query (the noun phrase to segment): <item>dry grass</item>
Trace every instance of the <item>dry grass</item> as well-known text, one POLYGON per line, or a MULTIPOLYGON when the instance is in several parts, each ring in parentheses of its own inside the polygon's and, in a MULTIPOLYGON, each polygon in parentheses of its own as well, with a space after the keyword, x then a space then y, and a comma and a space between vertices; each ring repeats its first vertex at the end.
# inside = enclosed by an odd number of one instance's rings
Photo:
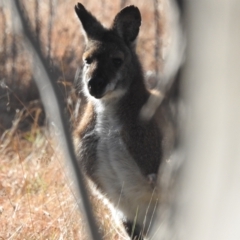
MULTIPOLYGON (((5 239, 54 239, 58 236, 65 236, 70 233, 63 225, 69 223, 69 219, 74 224, 77 220, 77 216, 66 215, 65 213, 67 204, 72 200, 69 196, 64 179, 62 167, 56 159, 53 152, 48 146, 47 142, 40 129, 36 136, 31 136, 31 133, 20 134, 16 134, 8 145, 1 153, 1 174, 0 178, 1 184, 1 228, 1 237, 5 239)), ((2 144, 4 145, 4 140, 2 144)))
MULTIPOLYGON (((16 131, 13 135, 10 130, 1 140, 0 185, 0 239, 88 239, 86 233, 86 227, 77 207, 77 200, 74 191, 73 185, 66 166, 61 157, 61 152, 58 146, 53 142, 52 137, 46 135, 44 128, 38 128, 33 131, 22 133, 16 131)), ((106 239, 127 239, 121 225, 113 215, 106 200, 93 192, 91 198, 100 229, 106 239)))

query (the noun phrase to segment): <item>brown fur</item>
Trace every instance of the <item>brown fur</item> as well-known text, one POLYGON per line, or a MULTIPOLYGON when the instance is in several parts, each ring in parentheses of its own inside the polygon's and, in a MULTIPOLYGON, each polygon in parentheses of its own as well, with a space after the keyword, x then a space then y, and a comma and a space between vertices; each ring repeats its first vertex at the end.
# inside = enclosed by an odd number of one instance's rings
POLYGON ((97 139, 94 135, 93 133, 96 120, 96 116, 93 110, 93 105, 89 102, 85 107, 85 109, 84 114, 80 123, 78 127, 75 131, 74 137, 75 145, 77 150, 77 154, 81 160, 81 166, 83 171, 87 173, 88 176, 92 176, 94 172, 94 168, 95 164, 94 163, 96 159, 96 152, 91 150, 96 148, 97 143, 97 139))

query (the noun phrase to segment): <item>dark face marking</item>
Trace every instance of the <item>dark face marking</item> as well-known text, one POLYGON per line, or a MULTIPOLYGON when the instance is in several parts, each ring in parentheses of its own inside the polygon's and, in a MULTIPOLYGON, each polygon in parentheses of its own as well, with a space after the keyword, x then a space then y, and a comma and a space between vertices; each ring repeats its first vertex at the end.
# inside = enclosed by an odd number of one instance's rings
POLYGON ((113 42, 109 41, 108 42, 98 41, 90 41, 87 46, 85 53, 83 55, 84 69, 83 73, 84 79, 84 83, 89 94, 94 97, 98 99, 102 98, 106 95, 118 89, 118 83, 122 80, 128 60, 128 56, 126 47, 122 47, 121 39, 117 42, 113 42))

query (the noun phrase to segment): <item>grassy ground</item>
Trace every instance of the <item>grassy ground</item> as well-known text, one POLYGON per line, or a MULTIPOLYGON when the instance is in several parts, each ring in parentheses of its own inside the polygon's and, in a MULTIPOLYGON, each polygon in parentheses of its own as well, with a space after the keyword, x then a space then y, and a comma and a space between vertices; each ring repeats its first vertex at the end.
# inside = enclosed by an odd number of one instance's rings
MULTIPOLYGON (((0 239, 88 239, 86 233, 85 224, 78 210, 77 203, 77 199, 74 193, 74 188, 68 169, 61 156, 61 151, 44 128, 38 128, 31 131, 22 133, 17 131, 14 134, 12 129, 2 136, 1 145, 0 186, 0 239)), ((112 213, 107 200, 97 194, 91 193, 91 199, 93 204, 93 208, 99 223, 100 229, 106 239, 127 239, 121 225, 112 213)))
MULTIPOLYGON (((39 100, 38 91, 32 79, 31 59, 24 49, 21 35, 13 30, 10 7, 5 1, 0 8, 0 28, 2 33, 0 37, 0 239, 88 239, 85 224, 77 207, 77 199, 74 193, 74 188, 59 147, 55 141, 54 134, 50 133, 44 125, 44 111, 39 100)), ((36 8, 36 1, 25 1, 25 7, 29 17, 32 28, 38 38, 44 54, 58 74, 56 80, 59 84, 59 89, 66 100, 68 113, 73 127, 76 123, 76 113, 75 105, 78 101, 78 93, 73 90, 73 82, 76 70, 81 64, 81 54, 83 50, 84 42, 80 28, 80 24, 73 10, 77 1, 73 0, 67 1, 59 0, 51 8, 48 1, 39 1, 38 11, 36 8), (52 19, 50 12, 53 12, 52 19)), ((109 26, 114 16, 122 6, 133 4, 139 6, 142 16, 142 25, 137 47, 137 51, 143 63, 145 71, 155 69, 157 64, 161 65, 162 50, 167 43, 165 35, 167 34, 164 28, 165 20, 163 1, 160 1, 159 10, 160 14, 159 25, 160 56, 157 62, 155 59, 156 45, 154 18, 154 6, 153 1, 138 0, 126 1, 89 1, 83 0, 82 3, 90 10, 105 24, 109 26)), ((128 239, 121 224, 105 198, 95 193, 91 193, 91 199, 98 223, 105 239, 128 239)))

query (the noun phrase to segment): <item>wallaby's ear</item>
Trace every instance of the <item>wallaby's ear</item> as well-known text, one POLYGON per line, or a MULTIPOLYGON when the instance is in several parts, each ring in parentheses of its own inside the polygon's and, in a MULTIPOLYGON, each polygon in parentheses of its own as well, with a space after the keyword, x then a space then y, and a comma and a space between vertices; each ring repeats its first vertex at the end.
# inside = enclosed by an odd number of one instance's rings
POLYGON ((139 32, 139 30, 141 23, 141 16, 140 12, 138 8, 134 6, 128 6, 120 11, 116 16, 113 23, 112 28, 113 30, 117 31, 118 35, 124 39, 126 43, 133 43, 136 38, 139 32))
POLYGON ((91 13, 86 10, 84 6, 80 3, 78 3, 75 7, 75 11, 80 20, 85 31, 88 39, 97 39, 101 38, 103 31, 104 33, 104 28, 101 24, 91 13))

